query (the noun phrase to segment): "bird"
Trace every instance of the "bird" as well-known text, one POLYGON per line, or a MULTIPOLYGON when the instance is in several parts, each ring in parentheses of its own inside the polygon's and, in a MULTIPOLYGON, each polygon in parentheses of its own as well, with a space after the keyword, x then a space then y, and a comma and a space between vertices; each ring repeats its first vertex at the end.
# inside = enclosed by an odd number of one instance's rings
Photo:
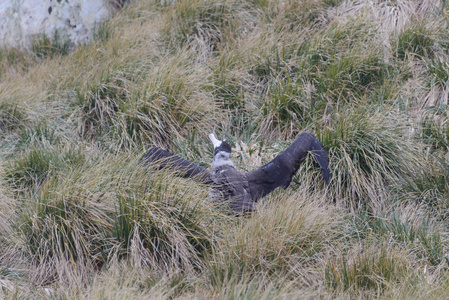
POLYGON ((286 149, 271 161, 259 168, 245 173, 236 169, 231 158, 232 148, 226 140, 218 140, 212 132, 209 137, 214 147, 213 160, 211 166, 213 171, 184 159, 161 148, 155 147, 150 148, 142 159, 145 165, 150 165, 154 169, 170 169, 175 175, 186 178, 191 178, 200 183, 210 186, 212 190, 211 195, 214 200, 225 202, 230 209, 237 214, 255 211, 258 201, 279 187, 288 188, 301 163, 306 159, 307 155, 311 153, 320 166, 324 181, 328 186, 331 178, 327 153, 324 147, 315 136, 307 132, 302 132, 297 137, 286 149))

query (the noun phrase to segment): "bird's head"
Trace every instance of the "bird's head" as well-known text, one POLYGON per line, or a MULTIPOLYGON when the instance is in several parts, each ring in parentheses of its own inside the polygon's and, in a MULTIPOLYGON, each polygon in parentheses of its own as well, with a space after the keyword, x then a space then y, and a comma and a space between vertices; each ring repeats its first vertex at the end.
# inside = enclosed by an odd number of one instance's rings
POLYGON ((209 137, 214 146, 214 160, 212 164, 212 168, 215 169, 221 166, 227 165, 231 166, 235 165, 233 163, 230 159, 231 153, 231 146, 226 141, 226 140, 221 141, 216 138, 215 135, 211 133, 209 137))

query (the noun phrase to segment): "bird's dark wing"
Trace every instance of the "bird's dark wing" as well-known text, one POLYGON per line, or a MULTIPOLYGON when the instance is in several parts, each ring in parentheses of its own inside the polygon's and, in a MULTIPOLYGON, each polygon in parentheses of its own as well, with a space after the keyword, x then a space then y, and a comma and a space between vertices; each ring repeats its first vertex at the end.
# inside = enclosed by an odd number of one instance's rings
POLYGON ((150 165, 156 169, 168 169, 174 172, 178 176, 186 178, 191 178, 202 183, 207 184, 212 184, 211 175, 209 171, 205 168, 196 164, 186 160, 174 155, 168 151, 162 149, 157 147, 151 147, 145 155, 142 160, 145 165, 150 165))
POLYGON ((287 149, 272 160, 272 161, 256 170, 251 171, 246 174, 249 184, 252 196, 255 201, 265 196, 278 187, 287 188, 300 165, 305 159, 308 153, 311 152, 320 166, 326 184, 329 184, 330 177, 329 164, 327 154, 322 144, 310 133, 302 132, 287 149))

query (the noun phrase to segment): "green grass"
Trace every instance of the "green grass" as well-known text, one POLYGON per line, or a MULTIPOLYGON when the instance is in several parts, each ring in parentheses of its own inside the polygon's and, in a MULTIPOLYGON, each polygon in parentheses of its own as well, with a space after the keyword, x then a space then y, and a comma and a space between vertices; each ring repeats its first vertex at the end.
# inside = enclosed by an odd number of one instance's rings
POLYGON ((409 272, 407 261, 399 249, 392 249, 385 245, 373 249, 368 246, 364 246, 354 249, 347 254, 342 254, 331 260, 326 267, 325 272, 325 278, 327 283, 332 289, 351 290, 362 292, 362 291, 371 290, 376 291, 380 297, 386 285, 400 281, 407 277, 409 272))
POLYGON ((26 113, 16 104, 6 103, 0 103, 0 124, 1 134, 11 133, 11 132, 19 130, 24 128, 26 121, 26 113))
POLYGON ((429 85, 432 86, 436 86, 443 87, 446 85, 449 80, 449 67, 446 61, 438 60, 431 59, 433 60, 429 60, 427 65, 428 71, 432 76, 429 79, 429 85))
POLYGON ((188 43, 195 39, 201 40, 213 51, 219 51, 226 47, 227 43, 232 42, 239 34, 238 26, 247 24, 252 21, 251 11, 249 5, 245 7, 245 3, 231 0, 220 1, 198 0, 186 0, 174 3, 166 23, 164 31, 171 45, 175 47, 188 43))
POLYGON ((32 57, 29 53, 25 53, 16 48, 0 48, 0 79, 5 75, 19 71, 27 70, 28 66, 33 64, 34 61, 32 57))
POLYGON ((332 187, 337 195, 337 199, 345 199, 350 206, 356 206, 360 204, 370 206, 375 197, 390 184, 410 177, 420 165, 418 145, 412 140, 403 137, 407 129, 404 123, 394 115, 382 114, 366 107, 361 110, 354 110, 348 109, 335 115, 331 126, 323 130, 318 130, 318 136, 324 146, 328 149, 333 172, 332 187))
POLYGON ((212 280, 214 284, 222 284, 227 280, 249 274, 260 274, 277 278, 294 278, 301 275, 307 266, 313 267, 319 259, 327 245, 338 240, 338 233, 334 230, 339 226, 339 221, 334 211, 325 206, 318 196, 308 195, 306 191, 302 191, 283 200, 275 197, 271 198, 267 204, 261 204, 261 210, 249 220, 242 220, 235 230, 230 231, 229 236, 220 247, 220 251, 214 255, 214 259, 212 263, 212 280))
POLYGON ((32 145, 35 145, 48 143, 54 145, 61 143, 61 138, 58 134, 56 129, 51 127, 45 123, 38 123, 35 127, 27 126, 17 133, 18 138, 17 139, 17 147, 28 147, 32 145))
POLYGON ((414 25, 400 32, 396 42, 396 48, 395 55, 400 59, 404 60, 410 55, 415 55, 419 57, 428 57, 432 58, 434 54, 434 50, 433 48, 435 41, 434 42, 433 32, 428 29, 421 21, 418 25, 414 25))
POLYGON ((137 266, 146 266, 163 271, 193 272, 201 270, 204 266, 202 259, 212 248, 215 237, 213 223, 221 219, 225 223, 226 218, 214 213, 210 206, 204 203, 207 192, 187 186, 182 187, 179 181, 166 181, 168 174, 163 173, 150 175, 138 165, 135 159, 117 158, 119 162, 103 162, 92 165, 81 164, 63 177, 49 179, 39 192, 30 198, 29 203, 23 203, 15 226, 25 246, 26 252, 35 264, 47 267, 48 280, 53 281, 53 276, 64 276, 65 270, 58 270, 56 262, 65 262, 70 263, 69 271, 76 273, 78 268, 96 270, 116 259, 131 260, 137 266), (135 170, 130 172, 121 169, 126 165, 135 170), (108 186, 109 192, 103 191, 108 186))
POLYGON ((122 297, 132 299, 164 298, 204 299, 441 299, 447 297, 449 286, 447 264, 449 188, 447 183, 449 134, 447 108, 448 55, 447 4, 443 2, 277 1, 189 0, 175 1, 138 0, 127 3, 118 13, 96 29, 92 43, 71 48, 56 36, 38 36, 30 50, 1 49, 0 59, 0 299, 31 298, 89 299, 122 297), (327 187, 313 157, 307 157, 287 190, 279 189, 260 201, 255 213, 237 217, 210 201, 209 188, 165 171, 153 172, 139 162, 150 146, 159 146, 209 169, 214 152, 208 134, 227 139, 234 149, 232 157, 237 169, 248 171, 267 163, 286 148, 303 130, 313 133, 328 151, 332 178, 327 187))
POLYGON ((354 219, 354 224, 358 235, 367 239, 375 237, 381 239, 388 237, 390 244, 393 240, 396 245, 402 247, 412 247, 414 255, 431 265, 435 266, 444 264, 444 244, 447 237, 439 222, 427 216, 423 216, 417 209, 411 211, 400 206, 396 208, 390 208, 390 211, 378 214, 359 213, 354 219))
POLYGON ((83 163, 85 159, 85 154, 79 150, 73 149, 63 149, 58 147, 52 148, 48 148, 33 146, 30 149, 26 150, 19 156, 12 160, 10 164, 5 169, 6 177, 12 186, 20 190, 25 189, 37 189, 51 176, 57 177, 59 173, 67 171, 71 168, 83 163))
POLYGON ((438 212, 439 218, 447 219, 447 215, 446 211, 449 203, 449 187, 446 179, 448 175, 447 162, 444 160, 433 158, 427 162, 428 166, 416 173, 413 179, 407 180, 399 187, 402 191, 402 195, 407 195, 404 199, 415 201, 426 205, 438 212))
POLYGON ((441 105, 434 107, 428 107, 424 113, 420 125, 420 139, 428 146, 430 151, 434 152, 439 150, 444 152, 448 149, 449 143, 449 126, 447 122, 448 120, 446 115, 447 109, 445 105, 441 105))
POLYGON ((59 33, 56 30, 52 38, 44 34, 40 35, 42 36, 38 36, 32 41, 31 50, 38 58, 51 58, 57 55, 65 55, 69 53, 70 47, 69 42, 62 40, 59 33))

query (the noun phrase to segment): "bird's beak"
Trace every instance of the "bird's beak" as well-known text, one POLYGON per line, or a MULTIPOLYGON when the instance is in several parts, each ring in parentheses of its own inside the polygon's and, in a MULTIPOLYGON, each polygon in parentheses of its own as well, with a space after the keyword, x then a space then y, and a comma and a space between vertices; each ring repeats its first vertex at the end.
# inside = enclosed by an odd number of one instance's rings
POLYGON ((214 146, 214 148, 215 148, 221 145, 222 142, 217 139, 216 138, 214 134, 212 132, 209 136, 210 139, 214 146))

